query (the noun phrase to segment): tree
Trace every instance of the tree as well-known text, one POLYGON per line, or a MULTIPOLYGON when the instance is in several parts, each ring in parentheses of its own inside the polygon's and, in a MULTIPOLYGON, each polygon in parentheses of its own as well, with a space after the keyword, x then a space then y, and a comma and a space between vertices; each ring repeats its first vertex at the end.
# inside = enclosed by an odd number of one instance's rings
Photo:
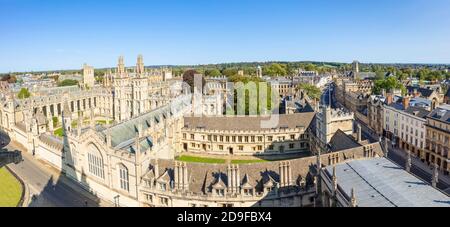
POLYGON ((263 69, 264 74, 270 76, 283 76, 287 74, 287 72, 286 65, 283 65, 278 63, 274 63, 268 66, 265 66, 263 69))
POLYGON ((313 85, 305 83, 299 83, 297 89, 302 90, 312 99, 320 99, 321 95, 321 90, 317 87, 313 85))
POLYGON ((58 124, 58 117, 53 117, 52 120, 53 127, 56 128, 58 124))
POLYGON ((228 77, 230 77, 234 76, 238 74, 238 70, 234 68, 227 68, 223 70, 222 69, 222 74, 228 77))
POLYGON ((210 69, 205 71, 205 75, 211 77, 217 77, 221 76, 221 72, 217 69, 210 69))
POLYGON ((21 99, 25 99, 30 97, 31 95, 28 89, 26 88, 21 88, 21 89, 18 94, 18 98, 21 99))
POLYGON ((306 71, 317 71, 317 67, 313 64, 309 63, 311 64, 306 65, 305 68, 306 71))
POLYGON ((78 81, 76 80, 66 79, 68 80, 65 80, 61 81, 58 85, 59 87, 74 86, 78 85, 78 81))
POLYGON ((406 89, 404 85, 394 77, 390 77, 382 80, 376 80, 375 83, 373 90, 373 93, 379 95, 381 94, 383 89, 386 91, 390 91, 394 89, 398 89, 402 90, 403 95, 404 94, 406 93, 406 89))
MULTIPOLYGON (((240 76, 236 75, 229 78, 230 82, 236 83, 241 82, 245 85, 245 96, 244 100, 245 110, 245 115, 250 115, 250 100, 256 100, 256 115, 265 114, 262 110, 266 110, 269 114, 276 105, 275 100, 273 102, 272 95, 272 87, 268 83, 261 80, 260 78, 256 77, 240 76), (260 92, 261 86, 266 87, 266 99, 267 103, 262 103, 262 97, 260 97, 260 92), (251 81, 256 84, 256 92, 252 93, 254 95, 250 97, 250 90, 249 92, 250 87, 247 87, 251 81)), ((237 86, 234 91, 234 111, 230 114, 237 114, 238 108, 237 110, 238 102, 238 91, 237 86)), ((230 113, 230 110, 226 110, 230 113)))
POLYGON ((8 74, 8 75, 2 77, 1 81, 7 81, 9 83, 16 83, 17 81, 17 80, 16 76, 12 74, 8 74))
MULTIPOLYGON (((194 92, 195 80, 195 75, 198 74, 196 70, 191 69, 186 71, 183 74, 183 82, 187 83, 190 86, 192 94, 194 92)), ((205 78, 201 74, 202 82, 201 86, 203 87, 206 83, 205 78)))

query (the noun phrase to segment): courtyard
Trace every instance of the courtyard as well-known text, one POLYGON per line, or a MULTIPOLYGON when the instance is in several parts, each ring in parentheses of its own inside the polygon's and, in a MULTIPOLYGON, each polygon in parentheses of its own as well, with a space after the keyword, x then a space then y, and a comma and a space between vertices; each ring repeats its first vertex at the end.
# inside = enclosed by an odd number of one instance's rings
POLYGON ((0 207, 16 207, 18 206, 21 199, 22 192, 23 190, 22 186, 18 180, 5 168, 0 168, 0 207))

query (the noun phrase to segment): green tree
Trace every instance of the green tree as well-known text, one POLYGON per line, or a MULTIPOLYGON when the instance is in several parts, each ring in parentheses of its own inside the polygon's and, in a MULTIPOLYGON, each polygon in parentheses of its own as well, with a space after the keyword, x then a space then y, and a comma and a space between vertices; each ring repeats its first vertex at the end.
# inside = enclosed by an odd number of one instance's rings
POLYGON ((30 97, 31 95, 31 94, 27 88, 21 88, 21 89, 18 94, 18 98, 21 99, 25 99, 30 97))
POLYGON ((287 73, 286 65, 277 63, 274 63, 268 66, 266 66, 263 68, 263 72, 265 75, 272 76, 285 76, 287 73))
POLYGON ((221 72, 217 69, 209 69, 205 71, 205 75, 209 77, 216 77, 221 76, 221 72))
POLYGON ((53 117, 52 119, 53 127, 56 128, 58 124, 58 117, 53 117))
POLYGON ((398 89, 402 90, 402 94, 404 94, 406 93, 406 89, 404 85, 398 80, 394 77, 390 77, 383 80, 376 80, 375 83, 373 90, 373 93, 379 95, 381 94, 383 89, 386 91, 391 91, 394 89, 398 89))
POLYGON ((58 85, 59 87, 74 86, 78 85, 78 81, 76 80, 72 80, 69 79, 61 81, 58 85))
POLYGON ((317 87, 313 85, 305 83, 299 83, 297 89, 302 90, 312 99, 320 99, 321 95, 321 90, 317 87))
MULTIPOLYGON (((256 100, 256 115, 264 114, 264 112, 268 113, 272 112, 273 109, 276 105, 275 100, 272 99, 272 89, 270 85, 266 82, 262 81, 260 78, 254 77, 240 76, 236 75, 229 78, 230 81, 234 83, 242 82, 244 85, 244 95, 245 115, 250 115, 250 100, 256 100), (266 99, 267 103, 262 103, 262 97, 260 97, 260 89, 263 89, 265 86, 266 90, 266 99), (254 82, 256 86, 256 92, 253 92, 251 97, 250 91, 246 88, 250 89, 249 84, 250 82, 254 82)), ((228 114, 238 114, 238 91, 235 87, 234 94, 234 110, 227 109, 228 114)))

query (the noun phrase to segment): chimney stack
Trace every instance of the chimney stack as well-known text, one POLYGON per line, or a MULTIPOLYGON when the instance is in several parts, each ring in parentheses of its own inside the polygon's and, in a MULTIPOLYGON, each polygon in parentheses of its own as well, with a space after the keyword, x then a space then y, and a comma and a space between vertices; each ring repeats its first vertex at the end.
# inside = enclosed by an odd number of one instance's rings
POLYGON ((408 108, 410 105, 410 98, 409 96, 405 96, 404 98, 403 96, 403 106, 404 110, 408 109, 408 108))
POLYGON ((393 103, 393 94, 392 93, 388 93, 386 97, 387 106, 388 105, 389 105, 393 103))

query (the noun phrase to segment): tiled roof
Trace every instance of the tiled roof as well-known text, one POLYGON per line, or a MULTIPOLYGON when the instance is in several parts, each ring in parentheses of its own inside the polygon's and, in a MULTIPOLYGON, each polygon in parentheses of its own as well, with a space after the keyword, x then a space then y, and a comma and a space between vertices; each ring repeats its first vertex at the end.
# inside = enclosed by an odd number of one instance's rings
MULTIPOLYGON (((194 193, 199 194, 203 194, 211 191, 213 185, 218 184, 219 176, 225 187, 227 185, 227 164, 186 163, 189 179, 189 190, 194 193)), ((244 164, 239 165, 239 170, 241 178, 239 181, 241 186, 253 186, 257 192, 262 192, 266 183, 266 187, 271 184, 279 183, 280 179, 279 170, 280 161, 271 162, 244 164)), ((289 160, 292 174, 292 180, 298 184, 300 179, 305 179, 309 186, 312 182, 312 175, 315 168, 310 168, 316 164, 316 157, 313 156, 304 158, 289 160)), ((175 161, 171 160, 159 160, 156 166, 153 159, 152 164, 148 171, 145 175, 147 179, 158 178, 166 171, 174 169, 175 161), (158 172, 160 176, 155 176, 155 167, 158 166, 158 172)), ((336 153, 331 153, 334 155, 338 154, 341 161, 352 159, 364 158, 364 147, 360 146, 355 148, 350 149, 336 153)), ((374 150, 377 154, 382 155, 381 145, 377 142, 374 146, 374 150)), ((330 154, 321 155, 322 163, 326 163, 330 154)), ((173 181, 173 173, 170 180, 173 181)))
MULTIPOLYGON (((261 130, 272 129, 273 128, 266 128, 262 127, 262 124, 270 119, 270 117, 250 116, 226 116, 222 117, 185 117, 185 128, 195 129, 199 128, 209 130, 216 130, 239 131, 257 131, 261 130)), ((275 115, 280 118, 277 123, 275 128, 285 128, 294 129, 300 127, 308 128, 315 114, 313 111, 309 113, 300 113, 284 115, 275 115)))

